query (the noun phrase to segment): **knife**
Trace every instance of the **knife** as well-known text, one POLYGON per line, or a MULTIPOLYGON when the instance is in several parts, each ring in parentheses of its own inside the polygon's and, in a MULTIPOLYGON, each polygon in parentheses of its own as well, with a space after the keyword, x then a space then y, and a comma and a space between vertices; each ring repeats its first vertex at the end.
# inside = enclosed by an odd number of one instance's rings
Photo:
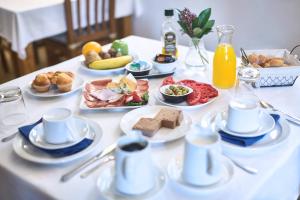
POLYGON ((74 176, 81 171, 93 163, 101 159, 115 150, 116 146, 117 146, 116 143, 113 143, 98 154, 91 158, 85 161, 79 165, 62 176, 60 180, 63 182, 65 182, 72 178, 74 176))

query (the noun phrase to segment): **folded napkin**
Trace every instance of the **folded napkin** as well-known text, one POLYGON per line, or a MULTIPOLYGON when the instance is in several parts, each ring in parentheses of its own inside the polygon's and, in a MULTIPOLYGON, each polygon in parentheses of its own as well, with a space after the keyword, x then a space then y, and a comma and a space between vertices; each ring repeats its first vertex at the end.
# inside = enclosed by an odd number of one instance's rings
MULTIPOLYGON (((255 143, 263 138, 267 133, 264 134, 264 135, 252 137, 245 137, 235 136, 227 133, 222 130, 219 130, 219 133, 222 139, 223 140, 225 141, 236 145, 245 147, 253 145, 255 143)), ((279 119, 280 117, 280 115, 276 114, 271 114, 275 121, 276 124, 279 119)))
MULTIPOLYGON (((89 146, 93 141, 93 140, 86 138, 80 142, 74 145, 69 147, 52 150, 40 148, 41 147, 35 147, 45 152, 54 157, 63 157, 72 155, 77 153, 83 150, 89 146)), ((29 134, 32 129, 37 125, 42 122, 42 119, 39 120, 33 124, 24 126, 19 128, 19 131, 24 138, 29 141, 29 134)), ((34 146, 33 143, 32 145, 34 146)))

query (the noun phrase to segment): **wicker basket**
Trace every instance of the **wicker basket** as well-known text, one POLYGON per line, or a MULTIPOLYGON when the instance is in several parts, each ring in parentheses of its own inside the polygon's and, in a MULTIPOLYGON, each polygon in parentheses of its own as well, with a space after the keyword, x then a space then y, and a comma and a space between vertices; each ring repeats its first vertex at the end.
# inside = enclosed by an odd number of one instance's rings
POLYGON ((265 49, 267 50, 249 50, 245 51, 247 55, 254 53, 263 55, 268 56, 280 57, 284 58, 285 62, 289 64, 289 66, 283 67, 273 67, 261 68, 263 67, 258 68, 260 72, 260 77, 256 82, 253 87, 269 87, 288 86, 292 86, 300 74, 300 62, 297 57, 297 55, 291 55, 289 51, 286 49, 269 49, 271 50, 265 49))

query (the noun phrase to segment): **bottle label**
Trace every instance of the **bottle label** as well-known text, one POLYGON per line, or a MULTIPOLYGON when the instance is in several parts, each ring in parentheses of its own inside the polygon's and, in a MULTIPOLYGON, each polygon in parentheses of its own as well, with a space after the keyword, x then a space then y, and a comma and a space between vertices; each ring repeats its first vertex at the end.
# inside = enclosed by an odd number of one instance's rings
POLYGON ((165 51, 167 54, 171 54, 175 55, 176 53, 176 36, 174 32, 169 32, 165 33, 164 37, 165 51))

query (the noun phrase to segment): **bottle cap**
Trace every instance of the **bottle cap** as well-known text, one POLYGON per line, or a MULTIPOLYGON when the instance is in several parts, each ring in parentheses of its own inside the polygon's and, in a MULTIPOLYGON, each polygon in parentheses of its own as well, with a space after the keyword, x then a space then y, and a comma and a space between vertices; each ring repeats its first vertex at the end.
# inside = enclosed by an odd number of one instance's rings
POLYGON ((173 16, 174 14, 174 10, 172 9, 166 9, 164 13, 165 13, 165 16, 173 16))

